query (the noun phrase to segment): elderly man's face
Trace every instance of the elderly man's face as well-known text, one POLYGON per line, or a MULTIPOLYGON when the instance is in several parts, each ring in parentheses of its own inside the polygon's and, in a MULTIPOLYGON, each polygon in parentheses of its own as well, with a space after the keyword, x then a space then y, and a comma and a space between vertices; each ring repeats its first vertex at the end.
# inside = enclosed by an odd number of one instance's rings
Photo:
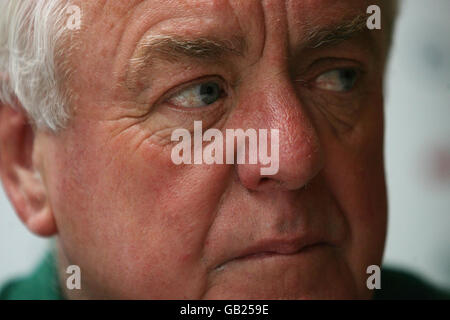
POLYGON ((82 28, 67 62, 74 73, 64 84, 73 91, 73 117, 68 127, 56 135, 39 132, 36 139, 41 151, 41 168, 58 231, 63 263, 79 265, 82 272, 83 296, 93 298, 368 298, 366 267, 381 263, 385 235, 386 205, 383 162, 382 76, 384 61, 383 31, 364 30, 343 41, 329 40, 334 31, 345 29, 355 17, 366 12, 369 3, 363 0, 347 1, 303 0, 281 1, 188 0, 182 1, 149 0, 145 1, 92 1, 80 3, 83 13, 82 28), (194 121, 203 121, 203 129, 279 129, 279 172, 271 176, 260 176, 260 165, 174 164, 171 158, 173 129, 184 128, 192 131, 194 121), (203 84, 219 90, 217 95, 212 91, 207 104, 194 95, 203 84))

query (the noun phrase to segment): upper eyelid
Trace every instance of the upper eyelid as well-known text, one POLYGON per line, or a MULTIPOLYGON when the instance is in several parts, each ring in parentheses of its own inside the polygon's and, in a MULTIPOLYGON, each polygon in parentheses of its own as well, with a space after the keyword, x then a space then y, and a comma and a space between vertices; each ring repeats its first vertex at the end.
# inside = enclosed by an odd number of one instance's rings
POLYGON ((357 72, 358 79, 359 78, 366 74, 366 70, 363 69, 359 67, 359 64, 355 64, 352 66, 347 65, 349 64, 343 64, 340 66, 328 67, 324 68, 320 68, 317 70, 309 71, 305 76, 301 77, 297 77, 293 80, 297 83, 303 84, 307 86, 311 85, 316 79, 324 74, 334 71, 338 70, 349 69, 355 69, 357 72))
POLYGON ((352 63, 360 65, 363 63, 356 59, 343 57, 323 57, 318 59, 317 59, 308 66, 309 67, 311 67, 317 64, 323 63, 328 63, 332 64, 333 63, 337 64, 344 63, 352 63))
POLYGON ((298 72, 298 77, 303 79, 308 78, 309 81, 312 78, 316 77, 323 73, 337 69, 348 68, 355 68, 365 72, 367 68, 365 64, 361 61, 349 58, 324 57, 319 59, 318 59, 308 65, 298 72))

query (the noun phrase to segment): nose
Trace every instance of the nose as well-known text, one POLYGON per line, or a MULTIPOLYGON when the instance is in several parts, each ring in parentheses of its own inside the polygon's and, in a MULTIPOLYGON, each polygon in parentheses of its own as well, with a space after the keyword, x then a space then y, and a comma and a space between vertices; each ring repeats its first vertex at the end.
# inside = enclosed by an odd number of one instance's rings
MULTIPOLYGON (((246 96, 241 98, 242 107, 238 116, 240 124, 246 128, 265 129, 269 132, 273 129, 278 129, 279 135, 279 156, 278 171, 274 174, 264 174, 264 169, 268 164, 262 164, 259 158, 257 164, 237 164, 236 169, 240 181, 247 189, 256 191, 282 187, 291 190, 299 189, 306 185, 323 168, 323 153, 317 132, 305 107, 300 100, 293 83, 288 75, 279 74, 273 77, 264 77, 265 79, 254 79, 259 85, 252 90, 248 90, 246 96)), ((266 148, 271 149, 271 144, 275 143, 273 134, 266 148)), ((261 148, 261 144, 257 147, 261 148)))

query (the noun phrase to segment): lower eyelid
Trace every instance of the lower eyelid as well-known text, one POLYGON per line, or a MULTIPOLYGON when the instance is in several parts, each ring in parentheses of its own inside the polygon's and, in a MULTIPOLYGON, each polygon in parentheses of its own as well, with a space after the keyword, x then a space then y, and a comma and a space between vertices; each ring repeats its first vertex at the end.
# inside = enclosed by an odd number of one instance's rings
POLYGON ((173 104, 167 101, 163 103, 168 105, 167 107, 173 111, 186 114, 190 114, 195 117, 196 116, 200 117, 204 116, 208 116, 209 113, 216 113, 218 109, 222 109, 223 107, 222 106, 226 103, 224 100, 225 97, 221 98, 215 102, 209 105, 205 105, 200 107, 185 107, 173 104))
POLYGON ((220 107, 220 104, 226 103, 222 100, 228 97, 228 95, 225 90, 218 100, 211 104, 202 106, 200 107, 185 107, 177 105, 170 103, 170 99, 162 103, 164 104, 168 104, 170 108, 171 109, 178 112, 187 112, 195 114, 202 114, 208 111, 209 111, 213 112, 216 107, 220 107))

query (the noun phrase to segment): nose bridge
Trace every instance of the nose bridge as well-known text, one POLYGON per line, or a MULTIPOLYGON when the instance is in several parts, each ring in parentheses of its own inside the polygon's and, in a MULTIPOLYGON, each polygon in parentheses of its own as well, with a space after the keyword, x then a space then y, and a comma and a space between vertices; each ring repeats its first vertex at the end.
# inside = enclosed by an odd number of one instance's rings
MULTIPOLYGON (((316 175, 323 165, 322 153, 318 136, 313 124, 298 96, 288 74, 283 72, 271 72, 262 68, 263 72, 259 73, 252 81, 255 85, 252 90, 248 90, 246 96, 241 98, 244 105, 241 109, 243 113, 240 119, 246 122, 243 126, 250 128, 272 130, 270 129, 279 129, 279 166, 278 171, 275 175, 266 177, 290 189, 300 188, 316 175)), ((242 181, 247 181, 250 188, 257 188, 263 177, 258 168, 244 165, 237 169, 242 181)), ((270 146, 271 141, 268 140, 270 146)))

